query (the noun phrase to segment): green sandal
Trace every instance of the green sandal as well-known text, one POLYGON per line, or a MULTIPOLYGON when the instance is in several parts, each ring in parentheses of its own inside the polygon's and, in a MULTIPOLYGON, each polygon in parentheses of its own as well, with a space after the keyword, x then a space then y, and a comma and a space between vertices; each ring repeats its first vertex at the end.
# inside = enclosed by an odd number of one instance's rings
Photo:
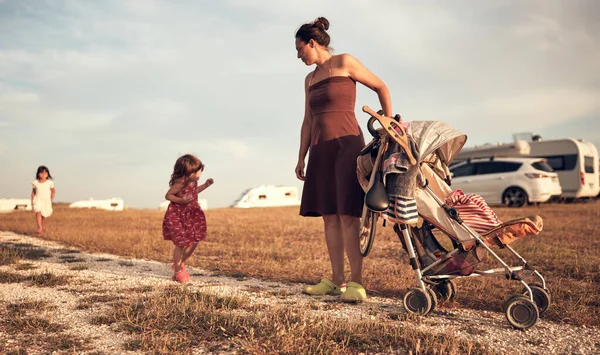
POLYGON ((363 286, 355 282, 348 282, 345 292, 342 293, 340 297, 341 300, 347 302, 360 302, 367 298, 366 291, 363 286))
POLYGON ((310 295, 330 295, 337 296, 342 294, 342 289, 327 279, 322 279, 319 283, 315 285, 308 285, 303 288, 303 293, 310 295))

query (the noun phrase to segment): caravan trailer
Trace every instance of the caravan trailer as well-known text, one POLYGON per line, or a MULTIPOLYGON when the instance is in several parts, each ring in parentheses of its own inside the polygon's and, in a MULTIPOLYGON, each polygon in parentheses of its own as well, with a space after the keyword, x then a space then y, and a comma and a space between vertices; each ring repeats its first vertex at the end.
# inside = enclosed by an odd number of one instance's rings
POLYGON ((536 157, 545 158, 547 162, 558 175, 563 193, 561 197, 567 199, 590 198, 596 197, 600 191, 598 152, 597 148, 590 142, 579 139, 566 138, 568 139, 526 141, 518 140, 511 144, 486 145, 463 150, 457 155, 455 162, 482 157, 536 157))
POLYGON ((74 202, 69 205, 70 208, 78 208, 99 209, 111 211, 123 211, 125 208, 124 200, 120 198, 115 198, 103 200, 95 200, 91 197, 89 200, 85 200, 79 201, 74 202))
POLYGON ((600 191, 598 153, 597 149, 592 143, 579 139, 573 139, 570 138, 566 139, 530 142, 531 151, 530 156, 546 158, 548 163, 554 170, 558 174, 563 192, 562 197, 567 199, 588 198, 596 197, 600 191))
POLYGON ((286 186, 262 185, 262 186, 251 188, 243 192, 239 199, 237 199, 230 207, 239 208, 266 207, 296 206, 301 204, 298 198, 298 190, 296 187, 286 186))
POLYGON ((23 210, 30 211, 32 210, 31 199, 22 199, 8 198, 0 199, 0 212, 8 212, 16 210, 23 210))
POLYGON ((516 140, 511 143, 499 143, 496 145, 488 144, 480 146, 470 147, 465 147, 458 154, 452 163, 455 164, 468 159, 483 158, 488 158, 493 156, 500 157, 526 157, 530 155, 531 151, 530 142, 523 140, 516 140))

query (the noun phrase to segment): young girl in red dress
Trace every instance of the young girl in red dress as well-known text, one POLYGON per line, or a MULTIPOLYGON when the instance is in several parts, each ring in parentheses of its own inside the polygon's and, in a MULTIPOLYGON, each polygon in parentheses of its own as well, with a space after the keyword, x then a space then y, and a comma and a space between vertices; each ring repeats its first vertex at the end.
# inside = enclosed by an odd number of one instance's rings
POLYGON ((164 197, 171 202, 168 207, 164 217, 162 227, 164 239, 172 241, 175 246, 173 253, 173 267, 174 273, 173 280, 179 282, 189 282, 191 278, 185 267, 185 263, 193 253, 198 243, 206 238, 206 218, 198 202, 198 194, 213 184, 213 178, 208 178, 204 184, 197 185, 204 168, 203 163, 195 155, 187 154, 177 159, 169 184, 170 188, 164 197))

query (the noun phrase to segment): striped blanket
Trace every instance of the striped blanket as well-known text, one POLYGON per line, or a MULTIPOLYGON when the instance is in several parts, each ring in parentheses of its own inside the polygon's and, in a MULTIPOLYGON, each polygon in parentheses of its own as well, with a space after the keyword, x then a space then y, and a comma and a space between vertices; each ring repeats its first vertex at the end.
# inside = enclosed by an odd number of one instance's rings
POLYGON ((389 197, 389 205, 387 210, 380 215, 385 219, 391 222, 401 224, 416 224, 418 220, 418 214, 416 200, 413 198, 405 198, 397 196, 391 195, 389 197))
POLYGON ((462 221, 478 233, 483 234, 493 229, 502 223, 494 212, 480 195, 475 194, 465 195, 462 190, 458 189, 447 196, 445 203, 449 206, 457 210, 462 221))

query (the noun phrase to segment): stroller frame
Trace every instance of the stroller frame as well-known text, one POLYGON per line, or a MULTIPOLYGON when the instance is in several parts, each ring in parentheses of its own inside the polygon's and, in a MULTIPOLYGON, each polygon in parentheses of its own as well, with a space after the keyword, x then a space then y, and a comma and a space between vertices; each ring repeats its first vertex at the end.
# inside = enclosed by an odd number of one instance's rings
MULTIPOLYGON (((547 310, 550 304, 550 295, 544 277, 510 246, 498 240, 496 244, 501 248, 505 248, 518 259, 519 266, 511 266, 495 253, 485 239, 463 221, 456 210, 448 206, 444 202, 429 185, 431 179, 440 184, 442 179, 424 162, 416 162, 420 164, 417 181, 418 189, 434 200, 437 205, 445 211, 446 215, 469 235, 469 239, 454 235, 427 218, 419 212, 419 217, 448 236, 452 242, 454 249, 445 253, 434 262, 422 267, 425 263, 413 239, 413 235, 418 228, 401 223, 395 223, 394 229, 406 251, 417 282, 417 287, 409 288, 403 299, 404 306, 408 312, 425 315, 433 311, 438 303, 454 298, 457 291, 453 279, 467 277, 492 277, 503 276, 508 280, 518 280, 523 286, 521 293, 512 295, 505 301, 503 308, 508 322, 517 329, 526 329, 534 325, 538 320, 540 315, 547 310), (467 275, 445 274, 426 275, 431 270, 456 257, 475 248, 482 248, 499 263, 502 267, 486 270, 474 270, 467 275), (536 277, 541 283, 527 283, 524 279, 532 276, 536 277), (528 270, 532 272, 524 278, 520 273, 528 270)), ((375 236, 377 219, 383 211, 380 205, 373 209, 373 203, 368 203, 367 197, 375 185, 384 183, 376 180, 382 178, 376 172, 380 170, 383 163, 382 157, 389 138, 371 128, 375 118, 381 123, 380 115, 364 106, 363 111, 371 114, 368 127, 375 140, 369 152, 378 145, 379 149, 371 174, 363 208, 360 239, 361 254, 367 256, 371 248, 375 236)))

